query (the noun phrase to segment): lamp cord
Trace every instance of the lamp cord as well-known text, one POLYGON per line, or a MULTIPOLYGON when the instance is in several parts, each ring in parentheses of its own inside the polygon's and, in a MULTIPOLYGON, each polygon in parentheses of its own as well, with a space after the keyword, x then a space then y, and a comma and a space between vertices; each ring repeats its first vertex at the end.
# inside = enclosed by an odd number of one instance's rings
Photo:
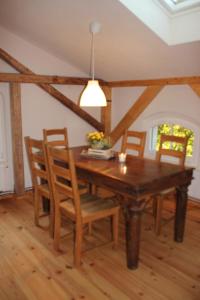
POLYGON ((95 67, 94 56, 94 33, 92 33, 92 40, 91 55, 91 61, 92 59, 91 64, 92 78, 93 81, 94 79, 94 71, 95 67))

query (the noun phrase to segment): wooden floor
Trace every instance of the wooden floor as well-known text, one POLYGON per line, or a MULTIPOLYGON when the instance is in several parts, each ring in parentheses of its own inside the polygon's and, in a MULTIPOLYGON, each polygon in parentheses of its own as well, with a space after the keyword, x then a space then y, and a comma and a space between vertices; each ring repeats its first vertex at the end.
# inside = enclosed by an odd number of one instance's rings
MULTIPOLYGON (((114 299, 118 300, 133 299, 163 300, 167 299, 176 300, 200 300, 200 204, 190 204, 188 211, 185 238, 184 243, 177 243, 173 242, 172 223, 167 225, 159 238, 155 236, 152 230, 152 216, 145 214, 143 220, 142 236, 139 269, 132 271, 127 269, 125 263, 124 223, 120 223, 120 244, 118 250, 113 250, 109 240, 109 221, 94 224, 93 236, 86 237, 86 246, 90 247, 100 243, 101 246, 86 252, 83 257, 83 264, 80 270, 73 268, 72 245, 73 235, 71 234, 64 238, 61 244, 63 252, 57 253, 53 251, 52 242, 47 230, 40 228, 36 228, 33 224, 33 209, 29 197, 21 199, 9 199, 0 201, 0 300, 15 300, 36 299, 45 300, 90 299, 95 300, 114 299)), ((169 203, 168 208, 168 214, 172 214, 173 210, 169 203)))

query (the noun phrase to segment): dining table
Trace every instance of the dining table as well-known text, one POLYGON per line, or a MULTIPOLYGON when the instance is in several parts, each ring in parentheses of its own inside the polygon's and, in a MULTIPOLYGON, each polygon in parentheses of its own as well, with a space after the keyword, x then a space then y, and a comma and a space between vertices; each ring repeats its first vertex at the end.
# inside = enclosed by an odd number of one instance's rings
POLYGON ((172 188, 176 188, 176 204, 174 226, 174 240, 177 242, 183 242, 187 208, 188 196, 188 188, 191 183, 193 176, 193 167, 183 167, 167 162, 157 162, 156 160, 127 155, 125 162, 120 163, 116 153, 111 159, 98 159, 82 154, 84 147, 72 147, 73 151, 78 178, 86 180, 92 184, 111 190, 117 195, 124 212, 126 237, 126 253, 127 267, 130 269, 137 269, 139 262, 140 240, 141 234, 142 216, 150 198, 155 195, 166 189, 172 188))

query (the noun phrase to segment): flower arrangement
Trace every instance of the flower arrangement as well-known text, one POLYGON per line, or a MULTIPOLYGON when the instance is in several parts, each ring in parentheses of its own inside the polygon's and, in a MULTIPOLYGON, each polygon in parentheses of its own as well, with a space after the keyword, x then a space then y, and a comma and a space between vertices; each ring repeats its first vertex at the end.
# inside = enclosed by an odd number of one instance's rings
POLYGON ((111 148, 111 144, 110 143, 109 138, 105 137, 104 133, 102 132, 94 131, 96 132, 91 132, 87 134, 87 140, 91 147, 91 148, 98 149, 102 149, 102 150, 111 148))

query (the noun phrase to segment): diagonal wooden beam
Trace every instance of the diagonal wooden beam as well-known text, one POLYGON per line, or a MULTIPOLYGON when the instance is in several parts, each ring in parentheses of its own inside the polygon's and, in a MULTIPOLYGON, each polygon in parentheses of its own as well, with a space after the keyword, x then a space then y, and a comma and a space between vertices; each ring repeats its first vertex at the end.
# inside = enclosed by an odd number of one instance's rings
MULTIPOLYGON (((72 77, 63 76, 51 75, 44 75, 28 74, 8 73, 0 73, 0 82, 6 82, 25 83, 35 83, 35 84, 39 83, 56 84, 75 85, 86 85, 87 83, 90 78, 72 77)), ((108 83, 100 79, 98 79, 99 83, 102 85, 106 86, 107 84, 108 83)))
POLYGON ((200 84, 191 84, 189 85, 196 94, 200 97, 200 84))
MULTIPOLYGON (((71 100, 60 92, 55 88, 49 84, 41 83, 37 83, 38 86, 44 90, 49 94, 54 97, 65 106, 68 108, 84 120, 95 128, 100 131, 104 131, 104 126, 93 117, 85 111, 82 109, 71 100)), ((7 63, 21 73, 29 75, 36 75, 29 69, 14 58, 1 48, 0 49, 0 58, 7 62, 7 63)))
POLYGON ((131 125, 139 116, 146 108, 152 101, 156 96, 162 89, 165 86, 151 86, 146 88, 142 94, 129 110, 118 124, 113 130, 110 136, 113 146, 123 134, 125 130, 129 128, 131 125))

